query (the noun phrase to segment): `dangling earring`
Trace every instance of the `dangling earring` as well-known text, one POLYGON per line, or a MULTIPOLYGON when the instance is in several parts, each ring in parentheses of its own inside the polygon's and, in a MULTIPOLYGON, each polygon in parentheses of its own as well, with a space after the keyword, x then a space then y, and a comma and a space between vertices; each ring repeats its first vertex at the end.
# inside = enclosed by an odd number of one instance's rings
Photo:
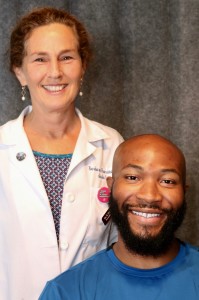
POLYGON ((83 95, 83 93, 81 89, 82 88, 83 78, 81 78, 80 83, 80 87, 79 96, 82 97, 83 95))
POLYGON ((21 100, 24 101, 27 99, 25 97, 26 93, 26 86, 22 86, 21 89, 21 100))

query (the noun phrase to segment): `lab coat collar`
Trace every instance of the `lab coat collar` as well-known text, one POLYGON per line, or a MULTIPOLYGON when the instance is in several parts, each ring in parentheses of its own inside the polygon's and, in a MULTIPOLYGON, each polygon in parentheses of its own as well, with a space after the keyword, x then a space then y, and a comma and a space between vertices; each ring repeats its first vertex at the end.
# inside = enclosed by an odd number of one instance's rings
MULTIPOLYGON (((98 123, 94 121, 92 121, 83 116, 79 109, 75 108, 76 112, 81 122, 81 131, 84 136, 87 140, 88 142, 92 143, 105 139, 110 138, 110 137, 107 132, 104 131, 105 126, 98 123)), ((8 121, 11 122, 17 122, 18 125, 12 128, 13 129, 13 133, 20 133, 20 135, 23 131, 24 133, 23 124, 24 117, 32 111, 32 106, 30 105, 23 110, 17 119, 13 121, 8 121)), ((16 142, 18 142, 18 136, 16 135, 5 135, 4 140, 6 144, 13 144, 13 139, 17 138, 16 139, 16 142)), ((6 145, 0 144, 0 147, 4 147, 6 145)))
POLYGON ((104 130, 105 126, 103 124, 103 129, 101 124, 90 120, 85 117, 83 117, 82 113, 76 107, 76 112, 81 122, 81 129, 86 138, 87 138, 88 142, 92 143, 97 141, 105 139, 110 138, 108 134, 104 130), (91 123, 92 121, 92 126, 91 127, 91 123))
POLYGON ((90 120, 84 117, 78 109, 76 107, 76 112, 80 120, 81 124, 81 128, 76 144, 74 152, 69 169, 67 174, 67 178, 75 168, 82 163, 87 159, 91 160, 95 159, 94 154, 98 147, 99 148, 103 148, 102 150, 106 148, 106 143, 103 141, 108 138, 109 138, 109 136, 107 132, 102 128, 102 125, 96 122, 90 120))
MULTIPOLYGON (((26 177, 29 173, 34 174, 34 180, 32 176, 32 181, 33 185, 37 184, 41 189, 44 197, 45 192, 42 184, 41 183, 39 171, 36 164, 29 142, 24 130, 23 123, 24 117, 31 112, 33 106, 27 106, 21 113, 17 119, 10 122, 10 124, 16 122, 15 126, 7 126, 3 139, 5 144, 0 144, 0 149, 9 149, 10 155, 13 163, 19 167, 26 177), (20 162, 16 159, 16 155, 21 152, 26 153, 26 158, 20 162), (26 163, 27 158, 29 158, 32 157, 32 159, 28 159, 28 163, 26 163)), ((106 148, 106 143, 103 141, 110 138, 109 134, 105 130, 106 126, 102 125, 99 123, 90 120, 84 117, 80 111, 76 107, 76 112, 81 122, 81 128, 76 144, 71 163, 68 171, 67 178, 75 167, 89 157, 94 160, 94 156, 92 156, 97 148, 106 148)))

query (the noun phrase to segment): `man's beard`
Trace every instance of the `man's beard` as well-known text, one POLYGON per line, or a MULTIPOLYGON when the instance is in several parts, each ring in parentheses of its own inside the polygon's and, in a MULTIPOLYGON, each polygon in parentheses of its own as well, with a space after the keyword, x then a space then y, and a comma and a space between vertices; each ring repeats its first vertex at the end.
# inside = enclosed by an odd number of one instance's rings
MULTIPOLYGON (((134 233, 130 226, 128 219, 129 208, 128 204, 122 206, 122 212, 120 212, 118 205, 111 192, 109 204, 110 212, 112 217, 112 221, 115 223, 127 249, 131 252, 144 256, 151 256, 156 257, 160 256, 166 252, 170 246, 173 241, 175 232, 181 224, 184 218, 186 210, 186 202, 184 199, 180 208, 176 210, 166 210, 161 209, 167 216, 166 221, 159 233, 155 235, 146 234, 145 236, 134 233)), ((155 208, 154 205, 147 205, 146 208, 155 208)), ((132 205, 130 210, 133 210, 132 205)), ((147 224, 146 226, 146 232, 147 230, 147 224)), ((160 209, 157 205, 156 207, 160 209)))

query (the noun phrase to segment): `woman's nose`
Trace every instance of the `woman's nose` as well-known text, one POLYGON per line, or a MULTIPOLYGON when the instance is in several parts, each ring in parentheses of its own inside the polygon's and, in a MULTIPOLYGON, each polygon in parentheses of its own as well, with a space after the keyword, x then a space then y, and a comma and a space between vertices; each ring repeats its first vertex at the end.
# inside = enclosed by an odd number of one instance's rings
POLYGON ((54 60, 50 62, 49 67, 48 73, 51 78, 59 78, 61 76, 62 72, 61 67, 59 61, 55 60, 54 60))

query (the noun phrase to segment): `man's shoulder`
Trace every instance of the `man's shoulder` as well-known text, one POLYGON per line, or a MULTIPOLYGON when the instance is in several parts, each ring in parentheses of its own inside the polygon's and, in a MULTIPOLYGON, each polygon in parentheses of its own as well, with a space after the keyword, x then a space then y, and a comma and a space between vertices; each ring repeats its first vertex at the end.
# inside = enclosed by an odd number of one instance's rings
POLYGON ((98 272, 99 270, 100 265, 103 266, 103 265, 107 259, 107 251, 108 250, 104 249, 93 255, 85 260, 70 268, 55 278, 54 281, 58 282, 64 280, 65 282, 66 278, 67 278, 71 279, 76 277, 76 275, 78 279, 79 278, 81 273, 83 277, 84 275, 82 274, 90 274, 92 277, 92 273, 98 272))
POLYGON ((191 266, 192 264, 192 267, 198 270, 199 273, 199 246, 193 245, 189 243, 183 243, 184 246, 186 250, 185 255, 187 263, 191 266))
POLYGON ((198 252, 199 254, 199 246, 191 244, 191 243, 185 241, 179 240, 180 244, 185 247, 189 250, 194 252, 198 252))
POLYGON ((189 243, 184 243, 188 250, 191 256, 192 255, 196 255, 194 256, 199 257, 199 246, 193 245, 189 243))
POLYGON ((80 263, 70 268, 52 280, 47 283, 45 288, 41 296, 41 300, 46 299, 54 299, 57 297, 56 299, 68 299, 68 296, 70 296, 70 299, 74 299, 76 300, 80 299, 80 295, 78 287, 83 286, 85 287, 81 292, 81 296, 86 297, 87 290, 89 290, 89 295, 94 295, 96 289, 97 283, 96 277, 98 279, 97 273, 102 271, 102 267, 106 264, 105 260, 108 259, 106 254, 107 250, 101 250, 101 251, 80 263), (60 291, 64 298, 60 298, 60 291))

